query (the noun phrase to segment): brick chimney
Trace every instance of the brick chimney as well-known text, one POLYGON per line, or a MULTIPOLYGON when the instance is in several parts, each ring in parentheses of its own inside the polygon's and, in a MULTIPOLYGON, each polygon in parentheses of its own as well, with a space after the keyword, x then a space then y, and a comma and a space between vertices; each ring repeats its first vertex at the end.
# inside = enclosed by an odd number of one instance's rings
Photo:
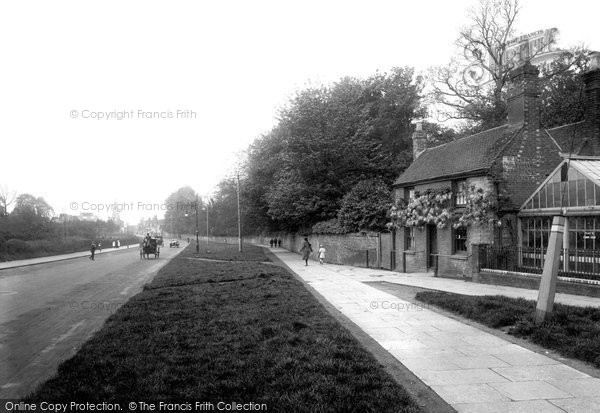
POLYGON ((584 116, 587 123, 595 129, 596 134, 595 138, 600 139, 600 111, 600 52, 597 51, 590 54, 590 65, 589 70, 585 72, 582 76, 584 83, 584 116))
POLYGON ((525 64, 513 70, 509 75, 509 88, 507 101, 508 117, 508 124, 509 128, 516 128, 524 126, 528 132, 538 130, 540 126, 539 77, 539 70, 528 61, 525 64))
POLYGON ((421 154, 423 152, 427 149, 427 134, 423 130, 422 125, 422 121, 416 121, 415 123, 416 125, 415 130, 412 135, 413 151, 413 161, 417 159, 421 154))

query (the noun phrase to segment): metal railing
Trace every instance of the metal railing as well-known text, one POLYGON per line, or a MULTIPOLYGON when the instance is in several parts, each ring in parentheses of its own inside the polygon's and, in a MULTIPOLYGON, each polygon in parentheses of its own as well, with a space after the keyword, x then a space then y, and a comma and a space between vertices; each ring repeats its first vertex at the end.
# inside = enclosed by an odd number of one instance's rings
MULTIPOLYGON (((546 250, 541 248, 519 247, 512 246, 508 247, 480 246, 479 266, 479 270, 483 270, 488 269, 538 274, 542 273, 546 255, 546 250)), ((559 276, 574 278, 580 278, 600 280, 600 250, 592 250, 562 249, 560 260, 559 276)))

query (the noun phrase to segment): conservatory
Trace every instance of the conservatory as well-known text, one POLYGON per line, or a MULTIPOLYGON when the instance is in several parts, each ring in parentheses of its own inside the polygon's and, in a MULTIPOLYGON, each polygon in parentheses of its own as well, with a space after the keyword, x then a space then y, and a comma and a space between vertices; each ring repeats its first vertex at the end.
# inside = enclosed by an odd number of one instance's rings
POLYGON ((567 217, 563 239, 563 253, 561 257, 561 272, 563 276, 590 278, 600 275, 600 157, 582 157, 572 156, 561 163, 523 204, 519 212, 519 267, 526 272, 539 272, 543 268, 544 254, 549 238, 552 217, 559 214, 567 217))

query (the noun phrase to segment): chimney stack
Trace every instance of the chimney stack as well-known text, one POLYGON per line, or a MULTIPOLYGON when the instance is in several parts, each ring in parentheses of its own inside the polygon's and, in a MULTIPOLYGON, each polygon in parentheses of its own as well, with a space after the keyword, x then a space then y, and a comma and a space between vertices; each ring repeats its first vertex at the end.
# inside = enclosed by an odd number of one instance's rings
POLYGON ((422 125, 422 121, 420 120, 415 122, 416 125, 415 130, 412 135, 413 151, 413 161, 417 159, 423 151, 424 152, 427 148, 427 134, 423 130, 422 125))
POLYGON ((510 80, 507 103, 508 115, 508 124, 509 128, 517 128, 523 126, 529 131, 533 131, 538 130, 540 126, 539 79, 539 70, 528 61, 525 64, 515 69, 509 74, 510 80))
POLYGON ((590 68, 582 76, 584 83, 584 115, 586 123, 593 127, 596 133, 595 139, 600 139, 600 52, 596 51, 590 54, 590 68))

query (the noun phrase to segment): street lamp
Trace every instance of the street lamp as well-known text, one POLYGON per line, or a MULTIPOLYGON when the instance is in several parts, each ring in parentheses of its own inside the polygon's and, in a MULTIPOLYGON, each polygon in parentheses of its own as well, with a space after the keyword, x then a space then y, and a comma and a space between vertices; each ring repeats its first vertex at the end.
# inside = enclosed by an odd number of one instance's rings
POLYGON ((242 252, 242 243, 243 245, 242 238, 242 225, 241 218, 240 197, 240 188, 239 171, 237 171, 236 178, 236 183, 237 201, 238 223, 238 248, 239 252, 242 252))
POLYGON ((196 214, 196 252, 199 253, 199 230, 198 211, 198 194, 196 194, 195 212, 196 214))
POLYGON ((206 213, 206 240, 207 250, 208 252, 209 238, 209 205, 210 199, 208 195, 207 194, 205 207, 206 213))
MULTIPOLYGON (((198 211, 198 195, 196 194, 195 210, 196 226, 196 252, 199 253, 199 230, 198 211)), ((185 215, 187 218, 189 216, 187 212, 186 211, 185 215)))

